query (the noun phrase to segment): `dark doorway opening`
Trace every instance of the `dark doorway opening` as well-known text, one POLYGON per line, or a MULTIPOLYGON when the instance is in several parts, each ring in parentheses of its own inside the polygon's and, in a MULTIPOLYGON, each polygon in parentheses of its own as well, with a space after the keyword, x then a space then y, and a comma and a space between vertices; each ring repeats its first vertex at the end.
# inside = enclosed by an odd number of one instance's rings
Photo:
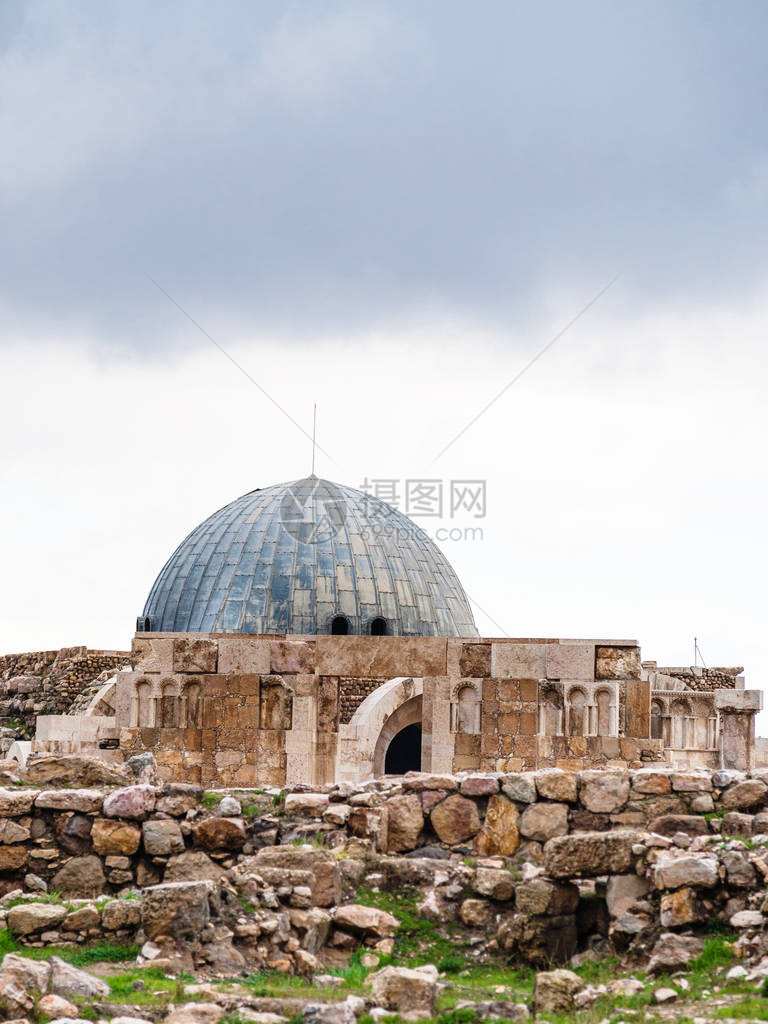
POLYGON ((370 630, 371 635, 378 636, 384 636, 388 634, 386 619, 379 617, 372 619, 370 630))
POLYGON ((345 616, 337 616, 333 618, 331 626, 331 635, 347 635, 349 631, 349 623, 345 616))
POLYGON ((421 771, 421 753, 422 731, 420 724, 411 724, 404 728, 394 736, 390 743, 385 756, 385 774, 404 774, 409 771, 421 771))

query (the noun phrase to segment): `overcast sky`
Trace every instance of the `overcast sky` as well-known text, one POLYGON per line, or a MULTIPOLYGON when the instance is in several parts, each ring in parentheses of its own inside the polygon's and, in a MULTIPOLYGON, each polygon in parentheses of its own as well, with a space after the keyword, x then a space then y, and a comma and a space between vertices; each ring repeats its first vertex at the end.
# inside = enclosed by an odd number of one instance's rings
POLYGON ((373 478, 487 479, 487 518, 446 517, 443 527, 483 526, 483 539, 441 542, 470 594, 483 635, 628 637, 662 664, 690 664, 696 634, 708 663, 745 664, 751 686, 764 683, 766 500, 768 252, 767 7, 761 3, 396 3, 28 3, 0 3, 0 334, 2 381, 0 652, 70 644, 126 648, 152 581, 173 548, 197 522, 244 491, 305 475, 311 458, 306 438, 148 279, 149 274, 307 431, 318 399, 322 475, 356 487, 373 478), (436 463, 429 462, 619 272, 622 278, 436 463))

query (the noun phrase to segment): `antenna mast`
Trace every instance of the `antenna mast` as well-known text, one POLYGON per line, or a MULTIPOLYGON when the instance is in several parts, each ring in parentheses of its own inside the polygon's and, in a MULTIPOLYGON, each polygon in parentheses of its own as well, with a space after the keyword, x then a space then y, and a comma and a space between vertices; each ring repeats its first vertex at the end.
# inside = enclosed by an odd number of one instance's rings
POLYGON ((315 401, 313 408, 313 423, 312 446, 312 474, 314 477, 315 467, 316 438, 316 418, 317 404, 315 401))

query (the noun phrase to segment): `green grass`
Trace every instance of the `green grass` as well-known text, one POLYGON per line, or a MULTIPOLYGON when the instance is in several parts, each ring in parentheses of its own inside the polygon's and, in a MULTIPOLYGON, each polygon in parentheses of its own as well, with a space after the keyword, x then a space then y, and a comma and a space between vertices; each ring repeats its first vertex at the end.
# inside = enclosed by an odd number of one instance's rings
POLYGON ((714 935, 706 939, 703 951, 696 957, 691 960, 688 966, 688 972, 698 974, 730 966, 734 959, 732 940, 736 933, 731 933, 730 938, 725 934, 714 935))
MULTIPOLYGON (((131 1004, 164 1007, 172 1003, 178 1003, 185 1000, 185 980, 188 976, 176 978, 166 976, 162 969, 157 967, 135 968, 105 979, 110 988, 111 996, 115 1001, 124 1001, 131 1004)), ((198 995, 194 998, 198 1001, 206 1001, 198 995)))
POLYGON ((752 996, 738 1003, 719 1008, 715 1013, 716 1019, 731 1018, 758 1021, 768 1021, 768 999, 758 996, 752 996))
POLYGON ((436 964, 445 958, 462 956, 457 947, 459 929, 456 923, 448 921, 436 927, 435 923, 419 915, 417 904, 421 897, 420 890, 405 889, 394 892, 379 891, 364 887, 359 890, 356 899, 358 903, 383 910, 395 916, 401 922, 396 934, 391 963, 404 966, 416 966, 430 962, 436 964))
POLYGON ((140 950, 140 945, 120 945, 106 943, 95 946, 73 948, 50 946, 43 948, 26 947, 17 943, 8 929, 0 930, 0 959, 7 953, 15 953, 33 960, 47 960, 52 954, 77 967, 83 967, 100 962, 111 962, 118 963, 135 960, 140 950))

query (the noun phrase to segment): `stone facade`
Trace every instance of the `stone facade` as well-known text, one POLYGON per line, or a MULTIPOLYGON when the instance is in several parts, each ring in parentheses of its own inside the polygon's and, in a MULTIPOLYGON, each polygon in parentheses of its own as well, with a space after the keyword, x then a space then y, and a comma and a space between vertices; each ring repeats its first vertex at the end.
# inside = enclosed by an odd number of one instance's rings
POLYGON ((421 728, 421 746, 408 766, 434 772, 475 771, 518 771, 549 767, 569 769, 636 767, 665 760, 681 765, 750 767, 753 762, 754 713, 760 696, 736 687, 744 678, 723 669, 712 670, 732 680, 731 689, 689 690, 683 678, 643 662, 635 641, 528 639, 467 641, 437 637, 277 636, 142 634, 133 640, 132 671, 119 673, 112 701, 123 756, 152 750, 164 778, 212 786, 319 785, 377 777, 385 773, 389 745, 410 726, 421 728))

